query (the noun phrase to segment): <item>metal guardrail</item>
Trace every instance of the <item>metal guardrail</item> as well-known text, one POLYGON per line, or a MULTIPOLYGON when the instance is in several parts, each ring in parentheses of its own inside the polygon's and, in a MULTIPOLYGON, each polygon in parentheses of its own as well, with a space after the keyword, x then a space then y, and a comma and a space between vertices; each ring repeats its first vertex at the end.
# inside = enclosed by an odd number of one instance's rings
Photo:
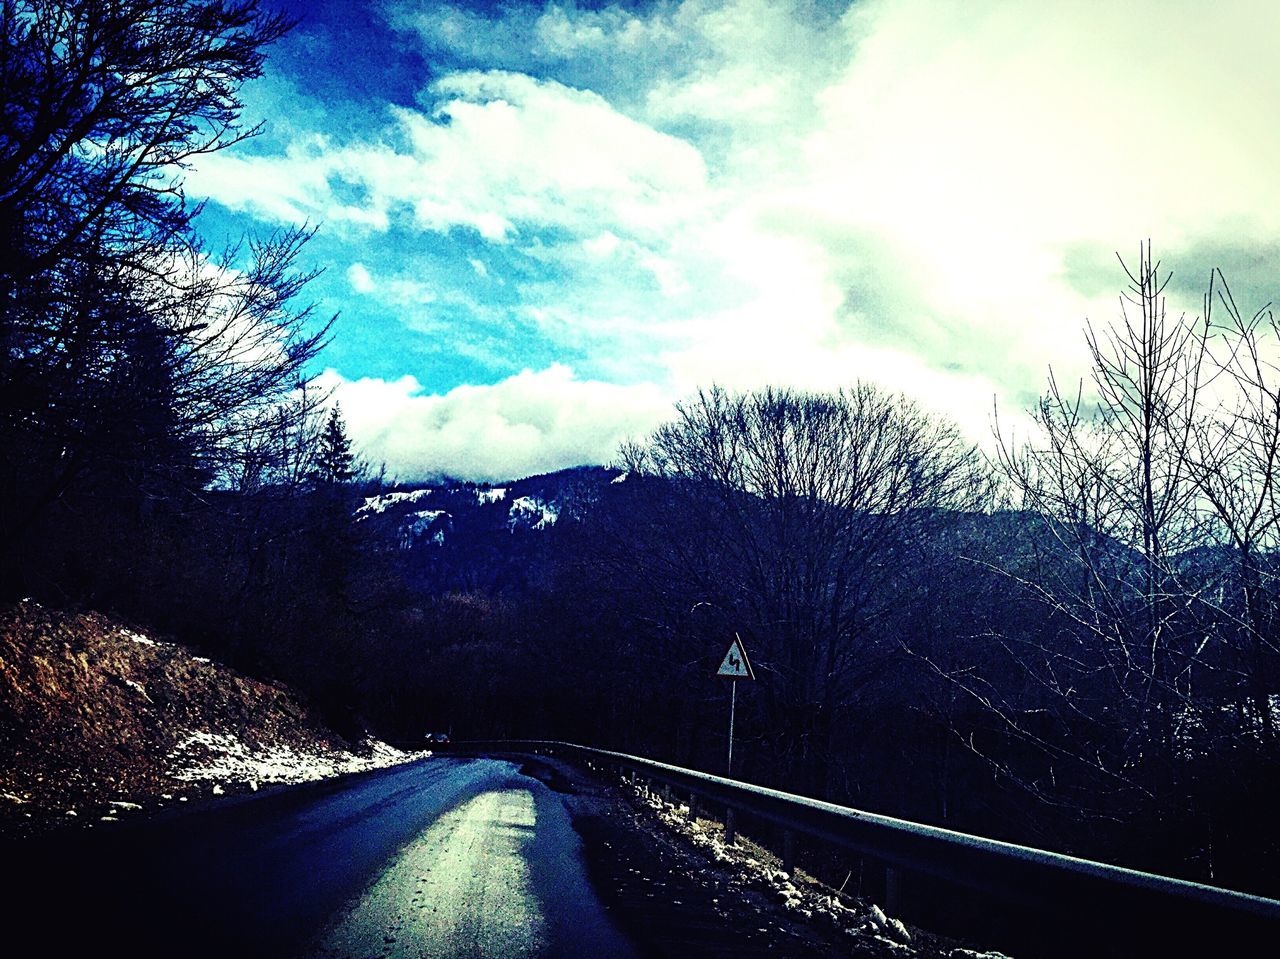
POLYGON ((894 912, 901 904, 903 878, 919 874, 976 891, 1014 917, 1071 922, 1052 936, 1105 936, 1110 944, 1127 943, 1125 955, 1225 955, 1228 944, 1247 944, 1251 955, 1280 948, 1280 901, 876 814, 621 753, 553 741, 488 741, 456 743, 453 752, 490 754, 533 753, 603 767, 670 787, 689 797, 692 811, 700 800, 724 807, 727 839, 732 842, 738 813, 775 825, 783 831, 782 856, 787 872, 793 868, 796 835, 844 849, 885 864, 886 908, 894 912))

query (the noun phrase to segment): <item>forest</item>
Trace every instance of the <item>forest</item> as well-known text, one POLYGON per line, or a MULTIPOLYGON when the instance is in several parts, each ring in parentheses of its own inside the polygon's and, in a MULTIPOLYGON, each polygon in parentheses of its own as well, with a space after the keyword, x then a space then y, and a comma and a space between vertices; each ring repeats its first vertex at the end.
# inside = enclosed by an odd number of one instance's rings
POLYGON ((735 777, 871 810, 1277 896, 1280 837, 1268 794, 1280 780, 1280 583, 1277 578, 1280 329, 1267 305, 1237 307, 1223 275, 1206 277, 1204 302, 1183 313, 1164 296, 1169 273, 1149 245, 1116 267, 1120 304, 1111 322, 1082 329, 1093 367, 1080 384, 1049 378, 1033 410, 1002 410, 991 442, 979 443, 909 398, 861 381, 827 394, 778 387, 738 393, 710 385, 676 406, 667 425, 618 451, 611 480, 581 481, 555 524, 517 556, 481 550, 447 575, 383 541, 357 511, 390 484, 351 442, 338 407, 312 382, 336 323, 308 303, 307 225, 210 250, 183 190, 183 166, 255 135, 239 95, 290 24, 254 1, 4 2, 0 27, 0 519, 0 600, 112 611, 250 672, 297 686, 339 726, 415 743, 425 729, 452 729, 455 738, 562 738, 723 773, 729 688, 712 673, 735 633, 751 653, 758 680, 738 688, 735 777))

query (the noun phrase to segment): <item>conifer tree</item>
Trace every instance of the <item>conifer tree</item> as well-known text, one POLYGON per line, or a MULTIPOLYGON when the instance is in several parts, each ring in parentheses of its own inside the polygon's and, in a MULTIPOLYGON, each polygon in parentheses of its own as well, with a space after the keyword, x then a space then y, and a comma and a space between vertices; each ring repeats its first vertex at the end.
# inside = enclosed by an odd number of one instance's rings
POLYGON ((330 413, 320 437, 316 460, 316 464, 313 475, 316 483, 322 486, 335 486, 350 482, 355 474, 355 459, 352 450, 352 444, 346 430, 339 405, 335 404, 330 413))

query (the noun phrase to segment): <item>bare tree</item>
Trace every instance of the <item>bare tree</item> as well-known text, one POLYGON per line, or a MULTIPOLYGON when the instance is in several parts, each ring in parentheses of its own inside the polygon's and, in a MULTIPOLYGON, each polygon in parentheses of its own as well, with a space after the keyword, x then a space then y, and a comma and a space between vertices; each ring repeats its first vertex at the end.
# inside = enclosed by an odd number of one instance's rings
POLYGON ((5 0, 0 8, 0 79, 6 108, 0 112, 0 272, 0 446, 0 538, 12 556, 47 510, 92 471, 152 499, 226 483, 267 424, 280 424, 328 330, 294 300, 313 274, 295 267, 308 230, 293 229, 211 258, 191 228, 198 209, 185 203, 181 171, 195 157, 227 148, 257 131, 241 124, 240 86, 260 73, 266 47, 290 26, 254 0, 232 3, 185 0, 5 0))
MULTIPOLYGON (((1217 366, 1222 372, 1224 396, 1214 415, 1197 422, 1195 455, 1192 464, 1200 494, 1213 523, 1214 539, 1234 555, 1234 562, 1220 571, 1219 587, 1207 596, 1218 615, 1222 640, 1234 643, 1238 659, 1221 664, 1247 687, 1253 727, 1267 744, 1275 741, 1276 729, 1269 694, 1280 680, 1277 670, 1277 604, 1276 573, 1272 559, 1280 527, 1276 490, 1280 465, 1280 379, 1276 353, 1280 327, 1268 305, 1246 318, 1239 309, 1221 272, 1214 270, 1205 299, 1205 315, 1212 318, 1215 308, 1227 316, 1213 325, 1221 333, 1217 366)), ((1230 677, 1219 685, 1220 692, 1234 685, 1230 677)))
POLYGON ((1207 319, 1169 318, 1163 293, 1166 283, 1147 245, 1140 254, 1137 269, 1127 270, 1131 286, 1121 298, 1121 321, 1101 333, 1088 326, 1086 336, 1093 362, 1091 390, 1067 396, 1051 374, 1049 390, 1033 413, 1038 437, 1021 447, 1001 442, 999 462, 1025 506, 1046 519, 1053 537, 1074 562, 1075 583, 1062 580, 1042 589, 1044 597, 1093 639, 1121 701, 1139 706, 1144 728, 1166 754, 1172 749, 1178 700, 1191 683, 1185 644, 1195 628, 1175 558, 1203 542, 1193 450, 1202 404, 1210 330, 1207 319))
POLYGON ((831 789, 833 744, 841 736, 840 717, 897 649, 896 639, 878 634, 877 623, 900 594, 889 586, 903 577, 903 560, 912 542, 937 524, 941 512, 981 506, 987 479, 979 455, 954 427, 929 416, 907 399, 861 384, 829 395, 773 389, 735 395, 714 387, 677 407, 677 418, 623 454, 632 473, 661 481, 670 505, 669 534, 661 552, 669 576, 686 585, 684 596, 713 601, 754 644, 767 681, 761 684, 777 729, 775 751, 819 772, 812 788, 831 789))
POLYGON ((1032 412, 1032 435, 1021 444, 1000 436, 998 465, 1040 534, 1037 561, 992 560, 1042 602, 1052 628, 1046 633, 998 623, 990 635, 1029 686, 953 672, 951 678, 1022 741, 1044 751, 1047 777, 1021 776, 1025 785, 1053 802, 1072 794, 1080 806, 1121 818, 1138 815, 1200 828, 1196 779, 1234 747, 1223 718, 1251 672, 1255 710, 1267 711, 1260 658, 1271 638, 1271 604, 1262 587, 1277 526, 1272 506, 1280 401, 1261 343, 1262 314, 1244 322, 1223 286, 1211 285, 1202 316, 1170 315, 1164 294, 1168 279, 1144 244, 1121 300, 1120 319, 1103 331, 1085 330, 1093 363, 1090 381, 1069 395, 1050 373, 1049 389, 1032 412), (1230 322, 1213 322, 1215 292, 1230 322), (1237 655, 1243 644, 1255 652, 1252 665, 1237 655), (1223 544, 1236 551, 1235 570, 1227 560, 1223 544))

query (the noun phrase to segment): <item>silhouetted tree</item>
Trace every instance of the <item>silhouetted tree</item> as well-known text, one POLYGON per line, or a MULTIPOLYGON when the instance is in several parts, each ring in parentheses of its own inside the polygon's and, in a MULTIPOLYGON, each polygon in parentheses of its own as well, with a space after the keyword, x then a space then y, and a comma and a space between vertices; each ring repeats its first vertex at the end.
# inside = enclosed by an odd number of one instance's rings
MULTIPOLYGON (((683 613, 701 600, 719 608, 722 628, 749 636, 765 680, 760 683, 771 725, 770 750, 795 762, 817 791, 830 792, 845 772, 832 765, 848 711, 898 652, 898 641, 877 627, 904 595, 903 554, 950 510, 982 508, 988 488, 983 460, 954 427, 926 414, 910 401, 861 383, 849 390, 824 395, 775 389, 736 395, 714 388, 677 407, 677 418, 625 453, 625 465, 637 478, 660 481, 661 514, 648 516, 662 527, 654 536, 623 536, 617 562, 648 568, 636 580, 652 583, 657 601, 678 584, 683 613)), ((679 609, 668 612, 672 624, 686 618, 679 609)))
POLYGON ((254 0, 232 3, 179 0, 5 0, 0 13, 0 237, 0 450, 0 578, 7 590, 18 586, 16 557, 29 554, 37 526, 47 524, 49 508, 98 487, 108 473, 122 496, 132 482, 135 500, 196 503, 205 488, 229 484, 265 429, 286 429, 291 400, 328 330, 292 302, 311 275, 294 267, 308 230, 288 230, 211 258, 191 229, 197 209, 185 203, 181 171, 193 158, 226 148, 257 132, 240 124, 240 86, 261 72, 265 47, 283 34, 290 24, 254 0))
MULTIPOLYGON (((1024 762, 1017 778, 1042 799, 1126 823, 1155 847, 1178 849, 1182 867, 1194 857, 1202 875, 1212 875, 1223 841, 1223 764, 1274 776, 1274 764, 1249 758, 1274 733, 1269 692, 1275 680, 1274 593, 1270 588, 1277 516, 1272 505, 1280 397, 1263 341, 1269 320, 1265 310, 1244 321, 1215 272, 1201 316, 1170 315, 1163 293, 1168 282, 1146 243, 1133 270, 1119 320, 1101 332, 1086 330, 1093 363, 1089 385, 1068 394, 1050 374, 1049 390, 1034 410, 1032 435, 1023 443, 1001 442, 999 461, 1007 481, 1043 531, 1036 564, 1015 564, 1009 556, 992 559, 1043 605, 1052 632, 1030 631, 1018 624, 994 622, 991 637, 1029 686, 961 668, 951 674, 958 686, 999 720, 1010 735, 1045 758, 1024 762), (1229 322, 1214 323, 1215 292, 1229 322)), ((1237 795, 1235 817, 1245 814, 1237 795)))
POLYGON ((350 438, 348 437, 339 406, 335 404, 331 410, 319 439, 313 478, 320 486, 334 486, 350 482, 355 476, 355 459, 350 438))

